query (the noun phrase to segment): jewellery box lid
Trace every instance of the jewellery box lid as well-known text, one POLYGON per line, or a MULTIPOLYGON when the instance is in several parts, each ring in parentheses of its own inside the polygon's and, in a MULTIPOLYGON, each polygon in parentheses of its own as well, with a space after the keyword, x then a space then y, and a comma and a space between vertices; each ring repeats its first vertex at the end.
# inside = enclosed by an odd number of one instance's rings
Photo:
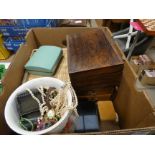
POLYGON ((55 67, 58 63, 60 59, 60 58, 62 55, 62 49, 56 46, 42 46, 35 52, 34 53, 27 63, 26 62, 25 69, 29 71, 47 72, 54 72, 54 71, 56 67, 55 67))
POLYGON ((112 46, 110 42, 108 40, 104 32, 100 29, 96 30, 94 30, 87 32, 77 33, 71 34, 67 36, 67 43, 68 61, 68 65, 69 73, 75 73, 93 70, 100 69, 104 69, 105 72, 110 70, 108 69, 110 68, 112 73, 113 72, 114 72, 122 70, 123 62, 123 61, 117 52, 112 46))

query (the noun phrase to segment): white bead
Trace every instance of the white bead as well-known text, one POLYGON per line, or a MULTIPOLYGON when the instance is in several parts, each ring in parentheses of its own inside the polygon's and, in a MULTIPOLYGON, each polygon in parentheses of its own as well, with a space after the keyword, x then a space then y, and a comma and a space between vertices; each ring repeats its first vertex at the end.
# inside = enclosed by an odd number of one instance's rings
POLYGON ((49 119, 52 119, 55 115, 54 109, 53 111, 52 109, 48 111, 47 116, 49 119))

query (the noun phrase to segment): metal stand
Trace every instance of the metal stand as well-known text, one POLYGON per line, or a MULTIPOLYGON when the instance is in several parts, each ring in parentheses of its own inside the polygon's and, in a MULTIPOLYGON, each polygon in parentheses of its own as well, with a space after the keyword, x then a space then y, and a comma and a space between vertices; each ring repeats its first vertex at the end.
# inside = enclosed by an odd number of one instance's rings
MULTIPOLYGON (((127 38, 126 45, 125 46, 125 50, 129 49, 130 44, 132 36, 135 36, 136 35, 138 31, 134 31, 133 33, 133 27, 134 26, 130 25, 128 31, 128 33, 127 34, 117 35, 117 32, 113 37, 114 39, 127 38)), ((118 33, 122 33, 127 30, 123 30, 118 33)), ((131 19, 130 22, 133 22, 135 20, 131 19)))
POLYGON ((127 56, 128 61, 129 60, 132 54, 137 43, 140 35, 141 33, 142 32, 138 31, 134 39, 134 41, 131 46, 131 47, 127 56))

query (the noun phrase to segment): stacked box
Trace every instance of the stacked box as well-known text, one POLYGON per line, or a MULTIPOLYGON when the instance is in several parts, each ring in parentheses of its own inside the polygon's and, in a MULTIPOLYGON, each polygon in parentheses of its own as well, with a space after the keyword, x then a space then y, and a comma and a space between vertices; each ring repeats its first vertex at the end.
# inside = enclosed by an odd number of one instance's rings
POLYGON ((5 36, 25 36, 27 32, 30 28, 37 27, 53 27, 57 26, 57 20, 41 19, 20 19, 16 20, 13 20, 9 22, 6 22, 2 20, 4 22, 0 22, 0 30, 4 37, 5 36))
POLYGON ((57 20, 53 19, 15 19, 13 20, 0 20, 0 32, 4 35, 2 36, 6 37, 5 42, 4 44, 7 49, 12 51, 15 52, 19 48, 20 44, 24 43, 24 40, 20 38, 24 37, 22 38, 24 38, 29 29, 35 27, 56 27, 57 25, 57 20), (17 38, 18 36, 19 38, 17 38))

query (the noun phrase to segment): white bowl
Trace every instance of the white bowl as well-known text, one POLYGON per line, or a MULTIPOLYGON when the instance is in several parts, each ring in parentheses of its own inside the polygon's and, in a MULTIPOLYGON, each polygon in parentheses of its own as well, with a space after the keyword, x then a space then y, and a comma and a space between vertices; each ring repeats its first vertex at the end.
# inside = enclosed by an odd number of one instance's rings
MULTIPOLYGON (((52 126, 46 129, 38 131, 27 131, 22 128, 19 123, 19 117, 16 106, 16 98, 17 94, 19 94, 25 91, 27 87, 28 88, 31 89, 40 87, 41 86, 49 86, 57 88, 59 88, 64 85, 64 82, 55 78, 47 77, 42 77, 44 78, 39 78, 31 80, 23 84, 16 89, 11 95, 8 100, 6 104, 4 113, 5 115, 5 119, 9 127, 17 133, 20 134, 44 134, 57 133, 62 131, 62 130, 65 126, 71 113, 70 110, 67 110, 59 121, 52 126)), ((72 104, 72 96, 70 91, 68 89, 67 95, 68 101, 68 105, 71 106, 72 104)))

